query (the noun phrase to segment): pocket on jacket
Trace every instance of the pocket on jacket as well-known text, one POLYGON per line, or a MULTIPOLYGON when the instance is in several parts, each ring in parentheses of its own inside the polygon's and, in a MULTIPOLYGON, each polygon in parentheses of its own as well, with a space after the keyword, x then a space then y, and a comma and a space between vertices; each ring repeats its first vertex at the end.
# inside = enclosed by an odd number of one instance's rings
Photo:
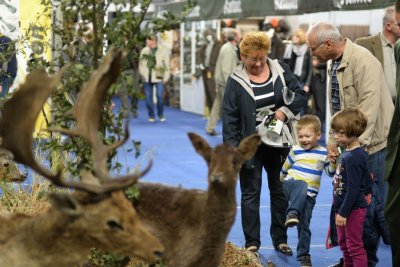
POLYGON ((348 77, 344 77, 346 78, 343 80, 343 87, 344 103, 344 107, 352 107, 357 106, 357 98, 358 98, 356 90, 354 85, 354 81, 352 78, 352 76, 348 77))

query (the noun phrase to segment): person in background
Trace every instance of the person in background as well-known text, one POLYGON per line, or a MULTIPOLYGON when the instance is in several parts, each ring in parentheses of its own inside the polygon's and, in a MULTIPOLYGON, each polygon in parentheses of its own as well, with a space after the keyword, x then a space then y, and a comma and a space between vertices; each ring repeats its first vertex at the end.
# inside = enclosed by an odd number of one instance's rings
MULTIPOLYGON (((271 51, 268 56, 269 58, 274 59, 282 60, 285 52, 286 46, 278 36, 275 31, 276 31, 273 23, 267 23, 263 25, 263 29, 269 37, 271 40, 271 51)), ((276 22, 276 27, 277 25, 277 20, 276 22)))
MULTIPOLYGON (((345 108, 359 108, 367 118, 368 123, 366 129, 359 138, 359 140, 368 153, 368 167, 374 178, 375 183, 379 186, 383 182, 385 151, 390 122, 393 115, 393 105, 389 91, 387 88, 382 68, 378 60, 366 49, 354 43, 349 39, 342 37, 336 26, 330 23, 320 22, 310 27, 307 34, 308 45, 312 53, 321 63, 332 59, 332 66, 329 72, 331 75, 331 81, 328 92, 330 111, 333 115, 341 110, 345 108)), ((367 252, 369 266, 374 266, 378 263, 377 252, 379 245, 379 237, 374 244, 369 244, 370 247, 366 248, 367 252)), ((327 149, 332 156, 338 156, 338 144, 330 133, 327 149)), ((367 229, 376 232, 375 225, 373 229, 367 229)))
POLYGON ((0 98, 4 97, 8 94, 9 90, 13 83, 17 74, 17 62, 15 44, 9 37, 0 33, 0 98))
POLYGON ((196 78, 201 76, 202 77, 205 90, 206 107, 210 113, 213 103, 215 99, 216 92, 215 85, 215 79, 214 79, 216 64, 219 53, 221 47, 220 43, 215 34, 214 30, 210 29, 206 29, 203 34, 205 43, 201 46, 198 52, 196 64, 198 69, 195 75, 196 78))
MULTIPOLYGON (((400 149, 400 133, 399 129, 400 123, 400 92, 399 94, 400 86, 400 43, 396 43, 395 48, 395 57, 397 66, 396 79, 397 97, 396 97, 394 114, 391 123, 388 138, 388 142, 385 163, 385 179, 388 183, 388 187, 385 211, 385 215, 389 226, 391 238, 392 260, 392 266, 395 267, 400 266, 400 241, 400 233, 399 229, 400 223, 400 149)), ((400 26, 400 0, 395 1, 395 18, 397 26, 400 26)))
POLYGON ((338 162, 333 182, 334 187, 333 190, 333 204, 335 212, 335 221, 338 237, 338 242, 343 254, 344 262, 344 266, 348 266, 363 267, 367 266, 367 257, 363 242, 363 228, 369 203, 368 195, 370 192, 371 182, 368 165, 368 154, 362 146, 358 138, 360 137, 367 127, 367 118, 358 108, 345 108, 334 115, 331 122, 331 127, 336 142, 346 149, 338 162))
POLYGON ((331 163, 327 157, 327 149, 318 144, 321 137, 321 123, 318 117, 311 115, 304 115, 298 122, 297 127, 298 145, 294 145, 291 149, 282 168, 280 178, 283 183, 283 189, 289 201, 285 226, 290 227, 297 225, 298 235, 297 256, 297 260, 301 262, 301 267, 312 267, 310 252, 311 237, 310 222, 318 193, 323 169, 324 169, 329 176, 333 176, 335 169, 335 163, 331 163))
MULTIPOLYGON (((308 96, 310 89, 311 78, 312 72, 312 58, 308 48, 305 31, 302 29, 297 29, 292 35, 292 43, 287 46, 285 52, 283 61, 288 64, 294 74, 297 78, 304 91, 305 91, 308 96)), ((305 104, 303 113, 308 113, 307 103, 305 104)))
POLYGON ((143 82, 146 100, 146 107, 148 111, 149 122, 155 122, 155 114, 153 98, 153 87, 156 86, 157 110, 157 114, 160 122, 164 122, 166 119, 164 115, 164 104, 163 100, 164 92, 164 85, 169 81, 170 75, 170 65, 169 50, 157 45, 157 37, 154 35, 150 35, 146 40, 146 46, 141 50, 138 70, 143 82))
POLYGON ((312 94, 314 101, 314 111, 315 115, 319 118, 322 124, 322 129, 324 129, 325 122, 326 118, 326 88, 327 66, 327 62, 321 62, 316 58, 312 58, 312 71, 310 87, 310 97, 312 94))
POLYGON ((239 31, 235 29, 228 29, 226 33, 225 33, 227 41, 221 48, 218 57, 216 64, 215 71, 215 85, 216 95, 211 111, 206 127, 206 133, 212 136, 218 135, 215 129, 217 124, 220 117, 222 102, 226 85, 226 82, 229 76, 233 71, 239 63, 239 59, 237 55, 237 46, 240 42, 241 36, 239 31))
MULTIPOLYGON (((386 83, 394 103, 396 96, 396 87, 395 83, 396 75, 396 66, 394 54, 394 47, 396 42, 400 37, 400 27, 397 25, 394 14, 394 6, 389 6, 391 7, 386 8, 384 13, 383 20, 383 24, 382 31, 373 36, 364 37, 356 39, 355 43, 366 48, 378 59, 381 64, 384 71, 386 83)), ((386 197, 386 189, 380 188, 384 200, 386 197)))
MULTIPOLYGON (((238 65, 232 74, 228 78, 223 99, 222 112, 222 119, 223 141, 236 146, 246 137, 256 132, 256 125, 262 122, 257 120, 257 114, 261 113, 263 109, 268 108, 274 112, 275 119, 284 122, 289 117, 299 113, 305 102, 305 92, 301 89, 297 80, 286 63, 271 60, 267 56, 271 48, 270 38, 263 32, 251 32, 246 34, 240 44, 240 56, 242 63, 238 65), (285 104, 283 93, 283 83, 278 73, 282 73, 287 87, 293 93, 294 98, 289 104, 285 104)), ((261 144, 254 157, 243 165, 240 174, 241 204, 242 226, 245 238, 245 248, 258 255, 258 250, 261 244, 260 235, 260 197, 262 185, 262 169, 266 170, 270 195, 271 211, 271 222, 270 233, 274 248, 285 255, 292 255, 292 251, 287 242, 287 235, 285 225, 285 216, 288 203, 279 177, 281 168, 288 153, 289 148, 275 147, 261 144)))

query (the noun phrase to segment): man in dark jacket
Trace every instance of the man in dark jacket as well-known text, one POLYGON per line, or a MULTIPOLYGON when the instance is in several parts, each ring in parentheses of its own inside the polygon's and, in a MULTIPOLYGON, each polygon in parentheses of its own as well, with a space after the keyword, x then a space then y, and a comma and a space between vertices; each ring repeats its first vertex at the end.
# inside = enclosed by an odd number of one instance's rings
MULTIPOLYGON (((396 98, 394 115, 391 124, 388 138, 387 151, 385 162, 385 179, 388 183, 388 190, 385 211, 385 215, 389 226, 391 237, 394 242, 391 243, 392 253, 392 266, 400 266, 400 242, 398 241, 400 237, 400 233, 398 230, 400 223, 399 207, 400 209, 400 150, 399 146, 400 142, 400 133, 399 129, 400 121, 400 96, 399 92, 400 84, 400 43, 397 43, 395 47, 395 55, 397 71, 396 78, 397 98, 396 98)), ((395 4, 395 18, 398 25, 400 24, 400 0, 397 0, 395 4)))
POLYGON ((8 37, 0 33, 0 88, 1 94, 0 92, 0 97, 6 96, 8 92, 10 87, 13 83, 17 73, 17 63, 15 47, 14 42, 8 37))

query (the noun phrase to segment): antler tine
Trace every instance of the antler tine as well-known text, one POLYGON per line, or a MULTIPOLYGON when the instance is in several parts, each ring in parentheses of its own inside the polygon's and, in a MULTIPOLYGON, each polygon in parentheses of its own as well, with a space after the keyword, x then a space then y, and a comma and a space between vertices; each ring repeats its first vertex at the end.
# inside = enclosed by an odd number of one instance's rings
POLYGON ((94 160, 94 170, 99 179, 104 180, 110 179, 109 178, 106 161, 108 152, 116 146, 113 145, 109 147, 103 144, 98 135, 99 128, 99 124, 101 117, 101 112, 104 108, 103 105, 107 90, 117 79, 120 73, 123 60, 125 56, 125 53, 112 47, 108 52, 97 70, 93 72, 89 80, 84 83, 77 97, 77 100, 72 110, 72 114, 76 122, 76 127, 73 129, 69 129, 55 128, 50 130, 57 131, 69 135, 79 136, 85 139, 92 148, 92 153, 94 160))
POLYGON ((5 148, 13 154, 15 161, 24 164, 28 166, 41 175, 51 180, 60 178, 60 173, 54 174, 48 169, 40 165, 34 158, 32 145, 33 141, 32 135, 36 119, 41 109, 54 88, 56 87, 59 82, 61 77, 68 66, 66 66, 56 75, 49 77, 46 72, 38 70, 34 70, 27 76, 26 81, 5 104, 2 113, 2 117, 0 123, 0 135, 2 139, 1 147, 5 148))
MULTIPOLYGON (((121 190, 130 186, 137 182, 138 179, 148 173, 152 165, 152 161, 150 160, 147 166, 141 171, 136 172, 130 175, 128 175, 115 179, 107 180, 100 184, 96 183, 87 183, 80 181, 69 180, 67 181, 60 178, 54 179, 53 182, 56 185, 63 187, 70 188, 74 188, 88 193, 95 194, 107 194, 116 191, 121 190)), ((93 175, 87 171, 80 174, 83 176, 89 176, 89 178, 83 177, 82 181, 93 180, 93 175)))
POLYGON ((113 178, 109 175, 106 162, 109 152, 124 144, 129 137, 128 124, 125 125, 125 138, 114 144, 106 145, 100 139, 98 133, 99 124, 101 117, 101 112, 103 108, 103 104, 107 89, 115 82, 121 70, 122 63, 125 57, 125 52, 111 48, 96 71, 91 76, 89 80, 82 87, 78 95, 77 100, 72 112, 73 116, 76 121, 76 128, 71 130, 65 129, 53 129, 66 134, 80 136, 86 140, 91 146, 92 154, 94 165, 94 173, 98 179, 102 181, 102 186, 107 190, 107 188, 118 188, 120 189, 133 183, 132 180, 137 180, 136 175, 131 175, 113 178))

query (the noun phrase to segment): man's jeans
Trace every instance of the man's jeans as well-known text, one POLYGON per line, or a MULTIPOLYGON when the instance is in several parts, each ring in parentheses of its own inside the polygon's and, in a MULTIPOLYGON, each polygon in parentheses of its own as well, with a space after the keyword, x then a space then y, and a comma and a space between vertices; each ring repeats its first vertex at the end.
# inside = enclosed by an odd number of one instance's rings
POLYGON ((164 86, 162 82, 156 83, 146 83, 148 82, 144 83, 144 89, 146 97, 146 105, 148 112, 149 118, 155 118, 154 104, 153 99, 153 87, 155 84, 156 88, 157 108, 157 113, 158 117, 163 117, 164 115, 164 111, 163 113, 164 108, 163 99, 164 90, 164 86))
POLYGON ((283 186, 284 191, 289 201, 289 205, 286 213, 296 213, 299 219, 299 223, 297 227, 298 231, 297 260, 299 260, 304 256, 309 255, 311 239, 310 223, 312 215, 312 212, 316 202, 316 197, 311 197, 307 195, 307 190, 308 186, 306 182, 299 180, 292 179, 284 181, 283 186))

